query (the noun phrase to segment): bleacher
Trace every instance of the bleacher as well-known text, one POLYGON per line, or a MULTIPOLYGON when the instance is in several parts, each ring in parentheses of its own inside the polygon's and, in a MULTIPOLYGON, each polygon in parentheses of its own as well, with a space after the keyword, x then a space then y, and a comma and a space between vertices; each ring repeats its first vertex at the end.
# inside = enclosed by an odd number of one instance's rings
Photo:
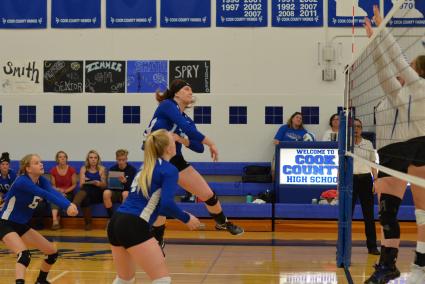
MULTIPOLYGON (((318 199, 323 189, 314 187, 306 187, 294 189, 289 188, 281 190, 279 194, 282 197, 283 203, 276 203, 273 208, 272 203, 260 204, 246 203, 245 200, 246 195, 251 194, 255 197, 268 189, 273 189, 273 184, 269 183, 242 183, 241 178, 244 166, 251 165, 269 166, 269 163, 227 162, 196 162, 192 164, 204 177, 212 188, 220 198, 224 211, 228 217, 235 219, 338 219, 338 206, 312 204, 312 198, 318 199)), ((415 220, 412 194, 408 187, 399 214, 399 219, 403 221, 411 221, 415 220)), ((182 209, 190 212, 198 217, 209 217, 207 210, 202 202, 194 203, 178 202, 182 209)), ((93 217, 107 217, 106 211, 102 204, 96 204, 92 206, 93 217)), ((353 219, 362 219, 362 215, 360 205, 357 205, 353 219)), ((78 172, 84 162, 72 161, 68 163, 75 168, 78 172)), ((55 161, 46 161, 44 165, 46 173, 55 165, 55 161)), ((176 200, 180 200, 179 196, 184 196, 184 190, 180 188, 177 192, 176 200)), ((12 161, 11 168, 16 170, 18 167, 18 161, 12 161)), ((115 162, 103 162, 103 165, 107 168, 111 167, 115 162)), ((142 163, 137 163, 130 162, 138 169, 142 163)), ((377 219, 378 208, 375 203, 375 215, 377 219)))

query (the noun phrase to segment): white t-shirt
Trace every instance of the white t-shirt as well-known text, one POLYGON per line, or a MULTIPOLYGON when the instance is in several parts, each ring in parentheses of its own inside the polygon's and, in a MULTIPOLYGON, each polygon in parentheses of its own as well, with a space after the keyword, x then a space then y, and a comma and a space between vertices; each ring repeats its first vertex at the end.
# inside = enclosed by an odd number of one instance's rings
MULTIPOLYGON (((355 144, 354 149, 354 154, 361 157, 362 158, 372 162, 376 162, 376 154, 372 144, 369 140, 362 138, 362 139, 359 144, 355 144)), ((353 166, 353 173, 356 174, 360 174, 371 173, 371 167, 361 162, 356 159, 354 159, 353 166)))
POLYGON ((334 132, 330 127, 328 130, 326 130, 322 138, 322 141, 332 141, 331 139, 331 135, 333 132, 336 136, 336 142, 338 139, 338 132, 334 132))

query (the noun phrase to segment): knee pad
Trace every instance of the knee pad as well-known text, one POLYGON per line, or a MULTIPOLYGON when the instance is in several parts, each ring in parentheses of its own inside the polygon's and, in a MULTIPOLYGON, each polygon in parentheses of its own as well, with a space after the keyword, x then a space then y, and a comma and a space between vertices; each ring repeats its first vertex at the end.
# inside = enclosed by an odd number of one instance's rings
POLYGON ((418 226, 425 225, 425 210, 420 209, 416 209, 418 210, 415 210, 416 220, 418 226))
POLYGON ((385 239, 400 239, 400 227, 397 218, 398 211, 401 203, 401 199, 395 196, 387 194, 382 194, 381 197, 379 214, 380 224, 382 225, 385 239))
POLYGON ((17 262, 25 266, 25 267, 29 267, 28 266, 31 260, 31 254, 29 250, 25 250, 21 252, 20 252, 17 257, 18 257, 17 262))
POLYGON ((152 284, 170 284, 171 282, 171 277, 161 277, 163 278, 156 279, 152 281, 152 284))
POLYGON ((52 265, 57 261, 58 256, 58 252, 48 255, 47 256, 44 260, 47 264, 52 265))
POLYGON ((116 277, 112 284, 134 284, 135 282, 135 278, 131 278, 133 279, 126 281, 128 280, 124 280, 120 278, 117 275, 116 277))
POLYGON ((215 192, 213 190, 213 196, 207 200, 206 199, 205 204, 207 204, 209 206, 214 206, 218 203, 218 199, 215 192))

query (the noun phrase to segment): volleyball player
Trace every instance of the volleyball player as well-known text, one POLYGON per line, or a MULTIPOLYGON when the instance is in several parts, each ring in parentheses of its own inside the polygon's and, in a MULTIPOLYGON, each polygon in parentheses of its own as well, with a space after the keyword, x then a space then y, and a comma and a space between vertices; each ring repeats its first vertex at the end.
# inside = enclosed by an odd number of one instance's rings
MULTIPOLYGON (((425 177, 425 117, 423 113, 425 105, 425 56, 418 56, 409 66, 398 44, 390 33, 384 29, 374 59, 380 71, 382 86, 386 94, 387 104, 391 103, 394 114, 394 122, 391 126, 391 135, 398 143, 390 143, 378 151, 380 163, 387 167, 403 172, 418 176, 425 177), (393 75, 390 70, 396 70, 397 76, 393 75)), ((384 239, 382 243, 381 257, 374 273, 365 283, 385 283, 401 275, 395 265, 400 241, 400 229, 397 218, 397 214, 406 188, 406 182, 400 180, 380 172, 375 186, 380 195, 380 219, 383 231, 384 239)), ((425 283, 425 189, 412 184, 411 188, 414 198, 416 219, 418 226, 418 239, 416 251, 416 257, 408 283, 425 283)), ((382 22, 378 7, 374 5, 374 19, 378 27, 382 22)), ((367 19, 365 28, 370 37, 373 33, 370 21, 367 19)), ((390 132, 387 128, 387 139, 390 132)))
POLYGON ((109 223, 107 231, 115 266, 117 270, 117 277, 112 284, 132 284, 135 280, 135 273, 134 262, 145 271, 154 284, 167 284, 172 282, 169 275, 161 249, 157 241, 153 236, 150 228, 159 214, 170 216, 182 221, 191 230, 198 228, 200 224, 199 220, 192 215, 181 210, 174 202, 174 196, 177 189, 178 171, 169 161, 176 153, 174 140, 170 132, 162 129, 153 132, 146 137, 144 148, 144 162, 142 170, 135 177, 128 197, 113 216, 109 223))
POLYGON ((31 218, 34 210, 42 199, 46 199, 51 202, 57 204, 61 209, 66 209, 69 216, 76 216, 78 213, 77 207, 51 187, 50 181, 43 177, 44 171, 43 165, 38 155, 30 154, 24 157, 20 162, 20 172, 22 175, 15 180, 6 196, 4 205, 0 212, 0 238, 5 244, 7 248, 17 255, 16 272, 16 284, 20 284, 25 283, 25 272, 31 260, 31 254, 27 246, 33 246, 45 254, 47 256, 42 263, 39 275, 35 284, 48 284, 47 276, 51 267, 56 261, 58 256, 58 252, 53 243, 50 242, 39 233, 27 225, 31 218))
MULTIPOLYGON (((184 158, 182 154, 182 145, 196 152, 203 152, 204 148, 203 145, 208 145, 213 161, 218 161, 218 151, 213 141, 198 131, 195 124, 183 111, 193 103, 192 90, 191 86, 185 81, 177 79, 171 82, 170 87, 163 94, 157 93, 156 98, 159 104, 148 127, 145 131, 144 135, 146 136, 152 131, 159 129, 165 129, 174 133, 176 144, 177 153, 170 161, 179 171, 179 185, 187 191, 195 195, 204 202, 210 214, 216 222, 216 229, 229 231, 232 235, 241 235, 244 231, 242 228, 228 221, 224 214, 220 203, 216 195, 205 180, 184 158)), ((162 247, 164 246, 163 237, 165 229, 165 217, 160 216, 154 225, 153 230, 154 235, 162 247)))

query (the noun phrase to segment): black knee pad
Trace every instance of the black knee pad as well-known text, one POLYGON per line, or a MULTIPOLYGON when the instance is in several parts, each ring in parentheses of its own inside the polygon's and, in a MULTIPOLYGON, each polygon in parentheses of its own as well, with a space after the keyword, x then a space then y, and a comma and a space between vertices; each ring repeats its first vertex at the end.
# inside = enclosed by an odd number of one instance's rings
POLYGON ((400 227, 397 218, 398 211, 402 200, 395 196, 387 194, 381 194, 380 206, 379 215, 380 223, 383 227, 385 239, 400 239, 400 227))
POLYGON ((218 203, 218 199, 215 192, 213 192, 213 196, 207 200, 206 199, 205 204, 207 204, 209 206, 214 206, 218 203))
POLYGON ((31 254, 29 250, 25 250, 21 252, 20 252, 17 257, 18 257, 17 262, 25 266, 26 268, 30 264, 31 258, 31 254))
POLYGON ((47 264, 52 265, 57 261, 58 256, 58 252, 48 255, 47 256, 44 260, 47 264))

